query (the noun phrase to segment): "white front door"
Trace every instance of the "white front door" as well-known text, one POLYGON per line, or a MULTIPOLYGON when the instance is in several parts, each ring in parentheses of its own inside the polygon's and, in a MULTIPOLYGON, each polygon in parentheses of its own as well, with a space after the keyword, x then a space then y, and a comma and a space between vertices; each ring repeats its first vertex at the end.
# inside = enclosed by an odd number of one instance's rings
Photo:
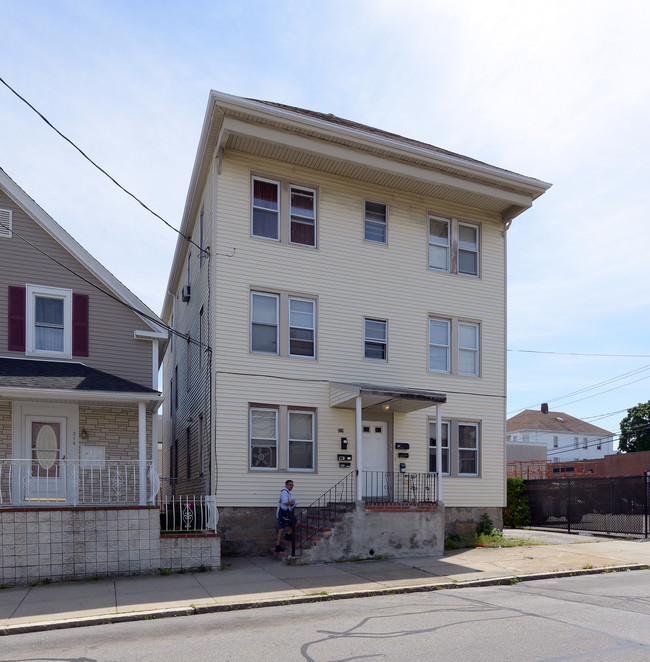
POLYGON ((67 418, 62 416, 50 416, 26 415, 25 420, 25 447, 27 451, 25 457, 30 460, 29 466, 23 468, 24 500, 30 502, 41 502, 66 501, 66 463, 67 418))
POLYGON ((364 497, 382 497, 388 494, 388 449, 387 422, 362 422, 362 475, 363 489, 362 493, 364 497))

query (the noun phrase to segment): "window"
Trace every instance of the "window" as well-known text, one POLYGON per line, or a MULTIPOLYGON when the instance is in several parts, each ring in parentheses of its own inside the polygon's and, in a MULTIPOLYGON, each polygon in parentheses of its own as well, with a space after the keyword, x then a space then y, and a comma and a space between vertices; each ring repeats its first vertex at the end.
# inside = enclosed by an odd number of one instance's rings
POLYGON ((199 444, 199 470, 201 477, 204 473, 204 418, 202 414, 198 418, 199 444))
POLYGON ((364 318, 364 357, 372 359, 387 360, 387 321, 368 318, 364 318))
POLYGON ((300 356, 315 357, 315 302, 312 300, 301 299, 289 297, 289 356, 300 356))
POLYGON ((290 295, 286 293, 251 292, 251 322, 250 339, 252 352, 297 357, 316 358, 316 301, 311 298, 290 295))
POLYGON ((250 404, 250 470, 315 471, 316 417, 316 410, 311 408, 278 405, 250 404))
POLYGON ((186 283, 189 288, 191 285, 191 252, 192 251, 188 252, 187 265, 187 281, 186 283))
POLYGON ((466 274, 478 276, 478 226, 461 223, 458 224, 458 273, 466 274))
POLYGON ((478 425, 474 423, 458 423, 458 471, 459 475, 478 475, 478 425))
POLYGON ((254 469, 277 469, 278 418, 278 409, 250 408, 250 467, 254 469))
POLYGON ((574 449, 580 448, 579 447, 579 439, 578 437, 574 437, 574 449))
POLYGON ((0 238, 12 238, 12 210, 4 209, 0 209, 0 238))
POLYGON ((191 478, 191 428, 188 426, 186 429, 186 478, 191 478))
MULTIPOLYGON (((457 476, 479 476, 479 458, 480 424, 476 422, 469 422, 458 420, 441 421, 442 432, 441 449, 442 461, 441 472, 446 475, 457 476)), ((436 454, 437 447, 436 430, 436 421, 433 417, 428 420, 428 437, 429 473, 437 473, 436 454)))
POLYGON ((431 317, 429 322, 428 364, 430 371, 444 373, 478 377, 480 373, 480 323, 462 322, 456 319, 444 319, 431 317))
POLYGON ((588 449, 588 439, 587 437, 583 437, 583 449, 588 449))
POLYGON ((523 442, 529 442, 529 433, 523 433, 523 442))
POLYGON ((314 470, 314 417, 313 412, 301 411, 295 411, 289 410, 288 415, 288 469, 314 470))
POLYGON ((458 373, 461 375, 474 376, 478 376, 479 370, 479 339, 478 324, 462 323, 458 322, 458 373))
POLYGON ((191 385, 191 341, 188 333, 187 343, 186 362, 186 391, 190 391, 191 385))
POLYGON ((292 186, 290 189, 291 210, 290 229, 290 243, 299 244, 310 246, 315 246, 316 217, 315 214, 315 191, 292 186))
POLYGON ((559 446, 559 440, 558 436, 553 436, 553 448, 558 448, 559 446))
POLYGON ((597 446, 597 450, 601 450, 602 448, 601 440, 598 440, 597 446))
POLYGON ((253 176, 252 185, 251 235, 255 237, 305 246, 315 247, 317 232, 316 201, 317 193, 315 189, 293 183, 253 176))
POLYGON ((174 379, 173 377, 174 387, 173 395, 174 403, 174 410, 178 410, 178 404, 179 400, 178 393, 178 365, 176 365, 174 369, 174 379))
POLYGON ((278 354, 278 312, 279 296, 272 294, 252 293, 251 298, 251 351, 273 354, 278 354))
POLYGON ((69 358, 72 354, 71 348, 72 334, 72 291, 46 287, 27 286, 27 353, 33 355, 64 356, 69 358))
MULTIPOLYGON (((437 459, 436 420, 429 421, 429 473, 437 473, 437 459)), ((444 474, 449 474, 449 422, 442 422, 441 426, 442 438, 441 448, 442 456, 442 463, 441 472, 444 474)))
POLYGON ((385 204, 367 201, 365 201, 364 212, 364 240, 385 244, 387 240, 387 207, 385 204))
POLYGON ((450 371, 449 363, 450 347, 450 323, 448 320, 434 319, 429 319, 429 371, 449 373, 450 371))
POLYGON ((429 265, 431 269, 453 273, 478 276, 479 272, 479 226, 450 219, 446 219, 431 215, 429 219, 428 241, 429 265))
POLYGON ((279 240, 279 198, 280 186, 278 182, 271 181, 253 178, 252 232, 252 236, 270 239, 279 240))

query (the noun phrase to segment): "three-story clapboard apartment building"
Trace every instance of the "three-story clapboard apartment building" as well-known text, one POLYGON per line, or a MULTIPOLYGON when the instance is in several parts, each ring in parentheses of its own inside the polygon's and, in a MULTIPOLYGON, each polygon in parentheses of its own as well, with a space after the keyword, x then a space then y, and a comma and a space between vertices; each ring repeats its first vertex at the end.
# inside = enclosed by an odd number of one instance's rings
POLYGON ((182 222, 182 229, 170 275, 161 319, 177 331, 164 359, 164 472, 180 490, 185 483, 216 497, 224 552, 262 553, 273 544, 275 504, 286 479, 295 480, 294 496, 304 508, 326 493, 325 502, 343 497, 353 503, 345 535, 323 555, 426 553, 442 549, 443 534, 473 526, 486 511, 498 523, 505 496, 506 293, 506 233, 512 220, 531 206, 550 184, 336 116, 214 92, 210 95, 182 222))

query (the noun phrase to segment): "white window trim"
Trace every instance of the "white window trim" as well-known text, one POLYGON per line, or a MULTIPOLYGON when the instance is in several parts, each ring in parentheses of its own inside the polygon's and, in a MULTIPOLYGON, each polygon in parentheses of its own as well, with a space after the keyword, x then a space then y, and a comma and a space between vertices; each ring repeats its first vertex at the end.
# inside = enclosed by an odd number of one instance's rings
POLYGON ((387 245, 388 241, 388 204, 368 199, 364 199, 364 212, 363 235, 363 240, 376 245, 387 245), (383 226, 385 239, 382 241, 366 237, 366 230, 367 224, 383 226), (368 204, 381 205, 384 209, 384 218, 383 222, 368 218, 368 204))
POLYGON ((250 236, 259 239, 269 241, 280 242, 281 238, 281 217, 282 203, 281 199, 282 189, 280 181, 253 175, 251 178, 251 193, 250 216, 250 236), (258 181, 275 185, 277 189, 277 197, 278 203, 277 210, 272 210, 262 207, 255 207, 254 181, 258 181), (271 212, 276 214, 277 222, 276 226, 277 230, 277 237, 270 237, 254 233, 254 209, 259 209, 265 212, 271 212))
POLYGON ((428 317, 428 353, 427 362, 429 371, 441 374, 451 374, 451 349, 452 327, 451 320, 432 316, 428 317), (431 321, 447 323, 447 345, 431 342, 431 321), (431 348, 433 347, 446 348, 446 370, 441 370, 435 369, 431 367, 431 348))
MULTIPOLYGON (((447 471, 443 471, 440 473, 444 476, 449 476, 451 468, 451 426, 449 421, 441 421, 442 428, 447 427, 447 446, 442 446, 441 450, 446 448, 447 452, 447 471)), ((431 437, 431 426, 436 426, 436 419, 429 419, 428 424, 428 444, 429 454, 431 453, 431 449, 437 449, 437 445, 432 447, 430 441, 431 437)), ((438 473, 437 472, 428 472, 431 473, 438 473)), ((438 440, 436 438, 436 445, 438 440)), ((428 456, 427 460, 429 460, 428 456)))
POLYGON ((289 220, 288 243, 295 246, 301 246, 311 248, 316 248, 318 243, 317 212, 317 193, 316 189, 310 188, 296 184, 289 184, 289 220), (313 196, 313 216, 305 216, 298 213, 294 214, 291 210, 291 197, 294 191, 309 193, 313 196), (314 244, 307 244, 291 241, 291 229, 295 218, 296 223, 304 225, 313 225, 314 231, 314 244))
POLYGON ((250 352, 257 354, 262 354, 270 356, 274 356, 280 354, 279 339, 280 313, 280 295, 276 293, 272 293, 259 291, 250 291, 250 317, 249 334, 250 338, 249 342, 250 352), (261 296, 275 299, 276 309, 275 323, 276 337, 276 351, 272 352, 260 350, 253 347, 253 324, 262 324, 266 326, 271 326, 271 324, 258 322, 255 321, 253 315, 253 304, 254 296, 261 296))
MULTIPOLYGON (((277 407, 267 406, 249 406, 249 433, 248 437, 249 455, 249 471, 259 472, 278 471, 279 449, 279 410, 277 407), (254 411, 272 411, 275 415, 275 462, 275 466, 264 467, 262 466, 253 466, 252 450, 253 446, 252 441, 252 416, 254 411)), ((271 444, 266 444, 267 446, 271 446, 271 444)), ((263 438, 255 438, 261 440, 263 438)), ((262 444, 258 444, 260 447, 262 444)))
POLYGON ((480 338, 480 324, 475 323, 460 321, 458 323, 458 374, 462 376, 467 376, 478 377, 480 373, 480 347, 481 343, 480 338), (460 326, 473 327, 476 332, 476 347, 463 347, 460 343, 460 326), (473 352, 475 369, 471 372, 462 372, 460 368, 461 364, 460 356, 462 352, 473 352))
POLYGON ((387 348, 388 344, 388 320, 374 317, 363 317, 363 358, 373 361, 378 361, 387 362, 388 360, 387 348), (384 325, 385 333, 385 338, 383 339, 368 336, 367 329, 367 321, 381 323, 384 325), (384 349, 384 357, 382 358, 367 356, 366 351, 366 344, 369 342, 383 345, 384 349))
POLYGON ((480 425, 475 422, 461 421, 459 420, 457 424, 458 429, 461 425, 476 428, 476 448, 462 447, 460 444, 460 435, 457 431, 457 451, 458 473, 458 477, 475 477, 480 475, 480 449, 481 445, 480 432, 480 425), (476 472, 472 472, 462 473, 460 470, 460 453, 462 450, 475 452, 476 458, 476 472))
POLYGON ((26 355, 33 356, 72 358, 72 290, 27 284, 26 289, 26 355), (64 343, 64 348, 62 352, 36 349, 35 344, 36 340, 35 325, 35 304, 37 296, 60 299, 64 301, 64 329, 63 333, 64 343))
POLYGON ((289 295, 287 301, 287 352, 290 357, 301 358, 315 359, 316 355, 316 302, 314 299, 289 295), (301 354, 293 354, 291 351, 291 328, 312 330, 313 335, 313 350, 311 355, 301 354), (310 303, 312 307, 312 327, 303 327, 291 324, 291 301, 300 301, 310 303))
POLYGON ((461 221, 456 218, 440 216, 434 213, 429 213, 427 217, 427 265, 429 270, 442 273, 448 273, 469 278, 480 278, 481 266, 481 224, 468 221, 461 221), (459 248, 459 230, 460 226, 470 227, 476 229, 476 251, 466 248, 459 248), (461 250, 476 253, 476 273, 462 272, 459 268, 459 254, 461 250), (430 246, 447 247, 447 268, 438 267, 431 264, 430 251, 430 246), (435 241, 430 232, 430 220, 447 223, 447 244, 435 241))
MULTIPOLYGON (((315 469, 315 462, 316 458, 315 453, 316 446, 315 433, 315 422, 316 420, 315 411, 310 409, 306 409, 288 408, 287 413, 287 470, 289 471, 307 473, 314 473, 315 469), (290 464, 291 453, 290 455, 290 442, 292 441, 290 434, 290 417, 292 413, 301 414, 310 414, 311 418, 311 439, 310 441, 312 449, 311 457, 312 459, 312 468, 296 467, 292 467, 290 464)), ((306 440, 292 440, 294 441, 308 441, 306 440)))

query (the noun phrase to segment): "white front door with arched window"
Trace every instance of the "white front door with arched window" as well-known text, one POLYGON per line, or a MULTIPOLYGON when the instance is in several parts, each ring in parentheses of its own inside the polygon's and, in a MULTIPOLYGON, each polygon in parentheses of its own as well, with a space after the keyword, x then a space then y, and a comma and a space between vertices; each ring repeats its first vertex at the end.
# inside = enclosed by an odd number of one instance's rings
POLYGON ((18 461, 13 471, 13 487, 14 501, 37 505, 64 503, 73 500, 72 490, 76 489, 73 473, 79 455, 78 440, 78 406, 57 404, 14 403, 13 414, 14 429, 13 433, 14 456, 18 461))

